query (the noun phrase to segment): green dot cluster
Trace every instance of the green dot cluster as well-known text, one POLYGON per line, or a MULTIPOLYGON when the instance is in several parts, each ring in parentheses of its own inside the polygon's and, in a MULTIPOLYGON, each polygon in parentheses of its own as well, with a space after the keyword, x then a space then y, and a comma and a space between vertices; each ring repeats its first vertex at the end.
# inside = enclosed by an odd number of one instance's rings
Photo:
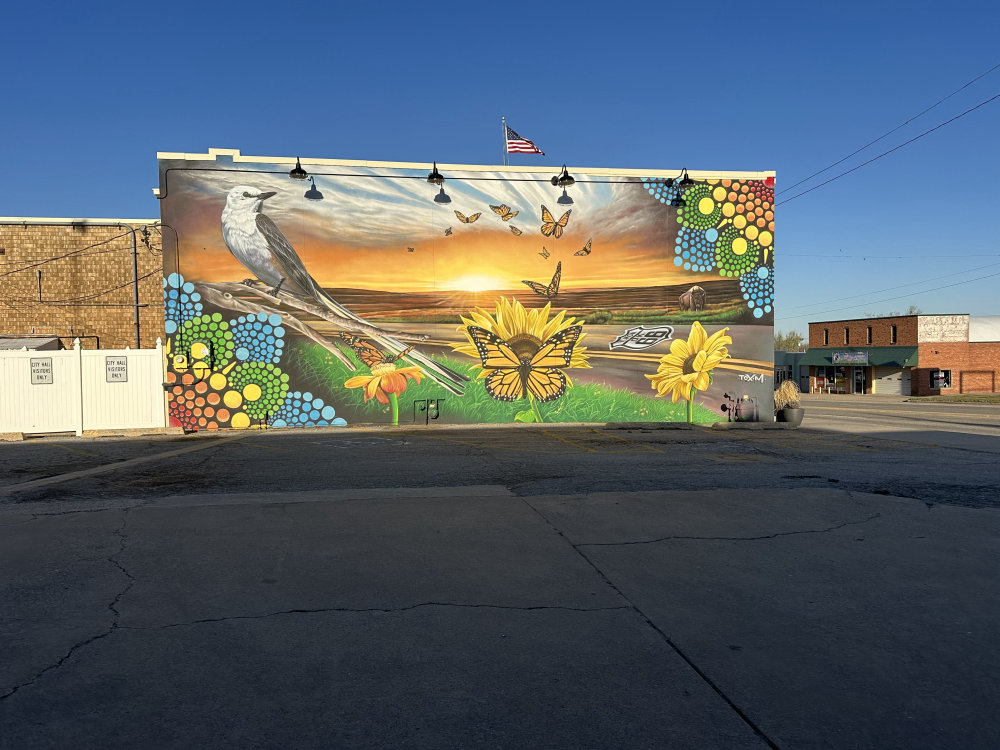
POLYGON ((252 419, 265 419, 278 410, 283 403, 289 390, 289 376, 281 371, 279 367, 269 363, 247 362, 236 366, 228 375, 230 385, 241 393, 248 384, 254 383, 261 388, 261 397, 255 401, 244 401, 243 408, 252 419))
POLYGON ((180 327, 174 341, 174 351, 178 354, 189 354, 194 343, 201 342, 210 347, 213 368, 217 369, 232 358, 234 347, 232 334, 229 328, 229 323, 224 321, 220 313, 200 316, 184 322, 180 327))
POLYGON ((712 198, 712 187, 703 184, 693 186, 683 191, 681 196, 684 204, 678 212, 678 222, 688 227, 699 229, 708 229, 716 226, 722 215, 721 204, 712 198), (715 206, 713 212, 707 215, 702 213, 698 207, 702 199, 707 197, 712 199, 715 206))
POLYGON ((733 242, 742 235, 741 231, 731 226, 723 230, 715 245, 715 254, 716 266, 719 270, 720 275, 726 277, 737 277, 754 267, 759 260, 761 249, 755 241, 747 241, 748 246, 746 252, 741 255, 736 254, 732 248, 733 242))

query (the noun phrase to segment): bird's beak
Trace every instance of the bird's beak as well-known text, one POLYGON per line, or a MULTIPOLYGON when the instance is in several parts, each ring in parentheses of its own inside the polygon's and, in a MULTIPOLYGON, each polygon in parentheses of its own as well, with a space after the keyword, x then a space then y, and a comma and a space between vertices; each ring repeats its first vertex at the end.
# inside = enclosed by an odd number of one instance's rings
POLYGON ((265 200, 277 194, 274 191, 270 192, 261 193, 258 197, 260 200, 265 200))

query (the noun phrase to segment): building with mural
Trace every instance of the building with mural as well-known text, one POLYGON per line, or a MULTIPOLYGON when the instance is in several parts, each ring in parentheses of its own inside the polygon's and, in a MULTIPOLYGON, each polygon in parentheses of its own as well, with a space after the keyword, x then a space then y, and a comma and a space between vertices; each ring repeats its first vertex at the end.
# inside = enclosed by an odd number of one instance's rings
POLYGON ((212 149, 206 154, 159 153, 169 411, 172 422, 188 429, 207 429, 384 423, 713 422, 772 418, 773 407, 774 173, 700 173, 597 169, 562 170, 543 168, 368 162, 242 156, 238 151, 212 149))

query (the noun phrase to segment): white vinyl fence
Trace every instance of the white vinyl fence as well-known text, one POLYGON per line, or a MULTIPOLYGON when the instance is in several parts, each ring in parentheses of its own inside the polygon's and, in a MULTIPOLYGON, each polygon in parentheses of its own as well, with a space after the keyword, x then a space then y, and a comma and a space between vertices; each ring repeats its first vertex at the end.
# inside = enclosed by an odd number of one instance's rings
POLYGON ((82 350, 78 338, 72 350, 46 351, 0 351, 0 432, 42 433, 71 431, 80 436, 86 430, 165 427, 167 423, 163 386, 164 368, 162 345, 158 338, 156 349, 82 350))

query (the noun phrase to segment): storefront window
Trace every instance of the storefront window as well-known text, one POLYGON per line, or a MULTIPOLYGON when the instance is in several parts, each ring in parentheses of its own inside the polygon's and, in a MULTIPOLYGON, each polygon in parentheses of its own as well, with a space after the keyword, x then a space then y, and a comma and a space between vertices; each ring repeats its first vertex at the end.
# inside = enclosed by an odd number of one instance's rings
POLYGON ((934 369, 929 371, 930 379, 930 387, 933 389, 938 389, 951 388, 951 370, 946 370, 934 369))

